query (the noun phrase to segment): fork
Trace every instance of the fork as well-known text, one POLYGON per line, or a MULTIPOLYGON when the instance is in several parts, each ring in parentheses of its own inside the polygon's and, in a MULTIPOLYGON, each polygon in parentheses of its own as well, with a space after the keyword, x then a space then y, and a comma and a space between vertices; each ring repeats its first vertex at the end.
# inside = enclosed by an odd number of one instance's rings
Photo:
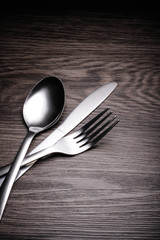
MULTIPOLYGON (((22 163, 21 168, 17 176, 16 180, 24 174, 36 161, 38 159, 51 154, 56 153, 61 153, 67 155, 76 155, 81 153, 91 148, 103 138, 103 137, 120 121, 116 119, 116 115, 114 116, 110 119, 108 119, 114 111, 109 111, 110 108, 107 107, 106 109, 101 112, 88 122, 82 127, 78 130, 71 134, 64 137, 58 141, 55 145, 28 156, 24 159, 22 163), (107 112, 105 116, 103 115, 107 112), (101 126, 102 122, 104 124, 101 126)), ((10 164, 1 168, 1 173, 0 185, 1 185, 4 179, 5 175, 9 169, 11 165, 12 164, 10 164), (3 179, 1 176, 4 176, 3 179)))

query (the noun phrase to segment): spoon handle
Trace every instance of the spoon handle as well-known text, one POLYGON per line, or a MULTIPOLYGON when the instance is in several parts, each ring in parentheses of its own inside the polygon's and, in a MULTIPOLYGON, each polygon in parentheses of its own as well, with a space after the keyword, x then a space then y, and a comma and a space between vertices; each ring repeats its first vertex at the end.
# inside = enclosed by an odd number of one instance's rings
POLYGON ((16 156, 8 173, 1 187, 0 192, 0 219, 1 219, 7 202, 8 198, 15 180, 18 172, 20 168, 22 162, 26 154, 32 140, 35 134, 35 132, 29 131, 26 136, 16 156))

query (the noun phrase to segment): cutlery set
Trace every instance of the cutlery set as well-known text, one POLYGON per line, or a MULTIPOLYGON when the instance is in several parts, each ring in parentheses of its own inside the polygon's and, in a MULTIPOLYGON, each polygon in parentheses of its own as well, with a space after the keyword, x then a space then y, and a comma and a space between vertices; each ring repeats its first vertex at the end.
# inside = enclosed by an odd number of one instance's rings
POLYGON ((28 171, 37 160, 45 156, 55 153, 62 153, 68 155, 77 155, 91 148, 105 136, 119 121, 116 116, 113 116, 113 112, 108 108, 105 109, 84 125, 78 130, 67 135, 70 132, 99 106, 113 91, 117 87, 117 82, 111 82, 97 89, 81 102, 69 115, 64 122, 43 141, 35 148, 31 152, 27 154, 27 151, 33 138, 36 134, 45 130, 54 125, 58 120, 62 114, 64 107, 65 96, 63 84, 58 78, 52 77, 46 77, 39 82, 31 91, 27 97, 23 109, 23 113, 24 119, 29 130, 13 162, 1 168, 0 169, 0 219, 1 219, 10 193, 14 182, 19 178, 27 171, 28 171))

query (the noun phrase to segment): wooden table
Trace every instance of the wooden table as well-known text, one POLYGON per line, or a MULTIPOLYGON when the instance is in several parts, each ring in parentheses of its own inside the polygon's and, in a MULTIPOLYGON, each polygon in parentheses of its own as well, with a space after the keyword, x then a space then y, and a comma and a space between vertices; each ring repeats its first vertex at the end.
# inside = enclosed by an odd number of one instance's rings
POLYGON ((40 161, 18 181, 14 184, 4 215, 0 224, 0 239, 19 239, 45 240, 55 239, 67 240, 94 239, 125 240, 138 239, 149 240, 160 239, 160 83, 160 18, 158 14, 144 13, 136 13, 126 14, 122 12, 77 12, 73 11, 59 12, 20 12, 16 14, 2 14, 0 20, 0 141, 0 166, 10 163, 14 158, 27 131, 22 115, 23 104, 30 89, 41 79, 46 76, 56 76, 63 81, 66 93, 66 104, 63 116, 57 125, 35 138, 30 149, 32 149, 53 131, 83 99, 97 88, 111 81, 116 81, 119 85, 112 95, 97 109, 95 113, 109 105, 121 121, 95 148, 80 155, 70 157, 59 155, 52 156, 40 161))

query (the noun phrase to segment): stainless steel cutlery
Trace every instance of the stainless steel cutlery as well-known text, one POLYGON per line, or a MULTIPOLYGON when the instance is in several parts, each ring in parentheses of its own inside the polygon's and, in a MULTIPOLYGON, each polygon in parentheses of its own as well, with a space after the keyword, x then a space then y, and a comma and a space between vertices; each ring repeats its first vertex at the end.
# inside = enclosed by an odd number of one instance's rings
MULTIPOLYGON (((76 155, 81 153, 91 148, 103 138, 119 121, 116 116, 111 117, 113 112, 108 108, 107 108, 101 112, 92 119, 82 127, 78 130, 62 138, 54 145, 30 156, 25 158, 22 164, 18 174, 16 180, 22 176, 34 163, 36 160, 45 156, 55 153, 62 153, 68 155, 76 155)), ((0 186, 5 178, 5 175, 2 179, 2 176, 6 174, 10 167, 10 164, 4 167, 3 175, 0 176, 0 186)))
MULTIPOLYGON (((92 93, 85 99, 74 109, 63 123, 51 134, 31 152, 27 155, 22 164, 23 165, 28 164, 37 159, 52 153, 57 152, 66 154, 70 155, 74 155, 83 152, 91 147, 95 144, 113 128, 118 122, 115 117, 109 120, 108 118, 113 112, 110 112, 102 118, 100 118, 108 109, 105 110, 85 125, 77 132, 77 131, 65 137, 69 132, 73 129, 83 120, 105 100, 112 92, 116 88, 117 84, 116 82, 111 82, 99 88, 92 93), (107 121, 99 128, 100 124, 107 119, 107 121), (98 119, 99 121, 95 123, 98 119)), ((1 176, 7 173, 7 176, 4 181, 1 188, 0 193, 0 217, 2 217, 3 212, 10 192, 13 184, 14 180, 19 177, 33 165, 26 166, 20 169, 19 174, 18 171, 21 165, 20 163, 14 172, 14 177, 12 176, 12 182, 13 183, 9 184, 11 176, 10 174, 13 168, 13 163, 10 169, 9 165, 4 167, 0 169, 0 176, 1 176), (15 173, 18 173, 17 178, 15 173), (8 172, 9 170, 9 176, 8 172)))

